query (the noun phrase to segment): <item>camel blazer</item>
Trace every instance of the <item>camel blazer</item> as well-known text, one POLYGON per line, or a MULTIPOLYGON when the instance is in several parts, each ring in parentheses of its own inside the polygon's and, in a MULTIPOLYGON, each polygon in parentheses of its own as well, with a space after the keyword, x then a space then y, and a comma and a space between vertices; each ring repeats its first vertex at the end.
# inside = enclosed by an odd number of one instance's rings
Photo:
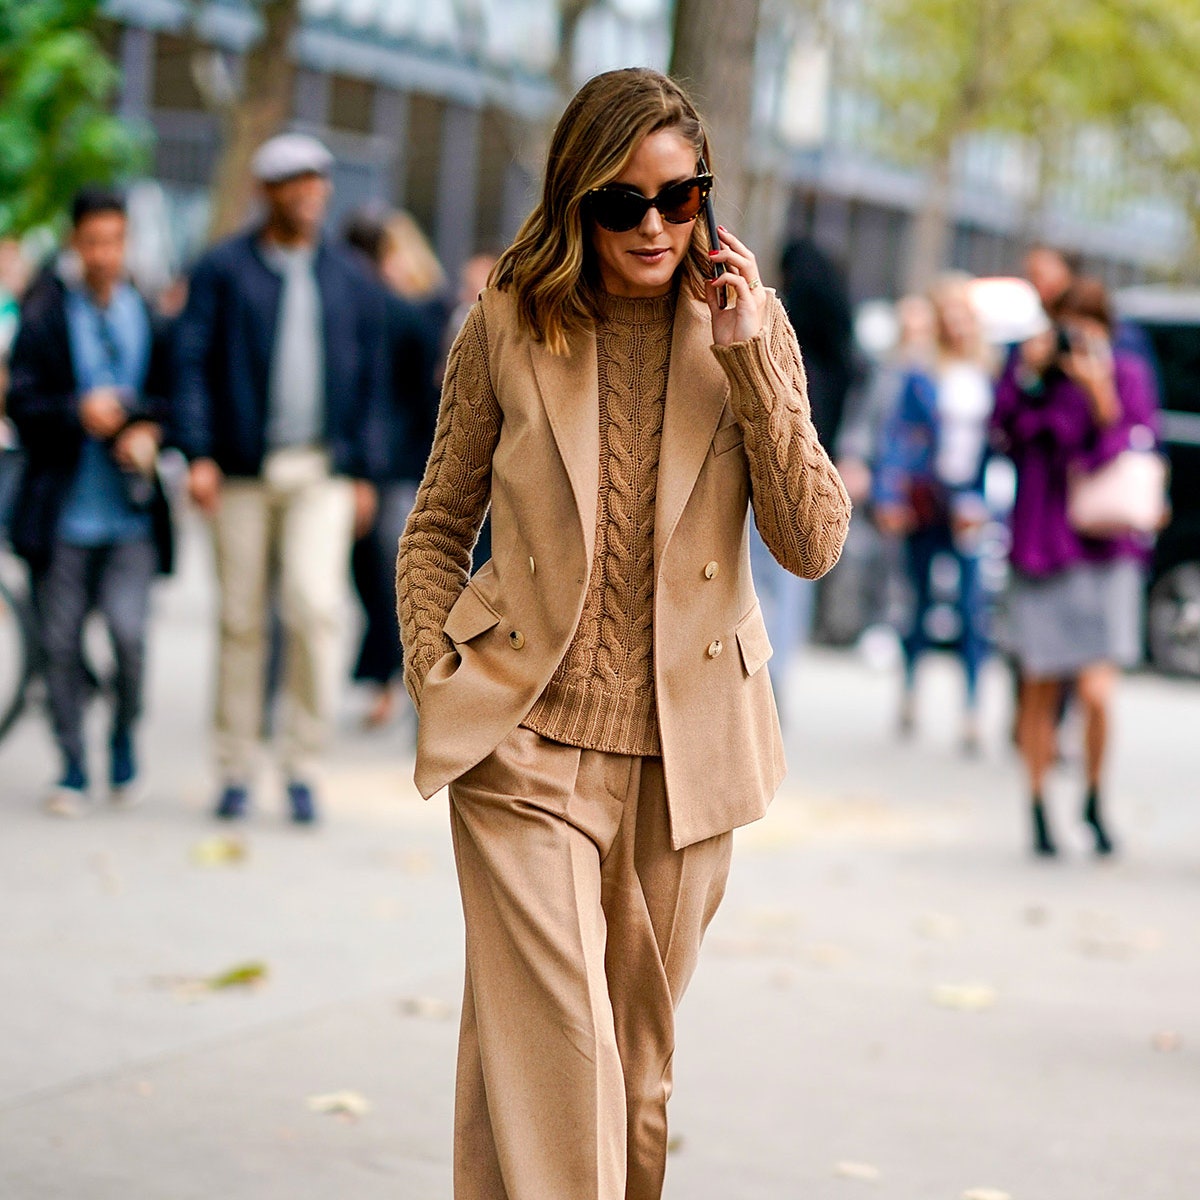
MULTIPOLYGON (((771 295, 770 329, 738 348, 713 348, 710 313, 703 302, 681 295, 676 306, 660 452, 654 530, 654 656, 656 696, 672 843, 682 847, 760 818, 785 775, 784 749, 766 663, 772 652, 751 578, 747 532, 752 490, 747 440, 778 463, 803 452, 807 511, 786 513, 782 520, 821 525, 820 553, 811 554, 812 538, 772 538, 770 527, 780 521, 779 496, 755 505, 773 514, 758 524, 786 567, 814 578, 834 565, 845 537, 850 503, 811 426, 794 336, 779 302, 771 295), (767 342, 790 347, 793 370, 772 362, 767 342), (769 405, 744 393, 755 388, 771 392, 769 405), (740 379, 740 410, 731 401, 731 382, 740 379), (777 414, 772 427, 754 408, 756 404, 777 414)), ((423 567, 467 562, 484 507, 456 523, 448 519, 458 500, 447 479, 462 480, 487 465, 460 463, 451 472, 437 466, 451 448, 446 395, 435 448, 400 548, 397 569, 401 629, 408 663, 406 682, 419 711, 415 782, 426 798, 484 759, 530 712, 569 646, 583 609, 595 542, 601 451, 596 337, 593 331, 574 337, 567 355, 556 355, 521 330, 511 296, 490 288, 480 298, 486 331, 486 371, 501 415, 490 463, 493 555, 448 604, 421 585, 423 567), (433 659, 421 650, 433 626, 443 634, 433 659)), ((448 372, 468 349, 459 337, 448 372)))

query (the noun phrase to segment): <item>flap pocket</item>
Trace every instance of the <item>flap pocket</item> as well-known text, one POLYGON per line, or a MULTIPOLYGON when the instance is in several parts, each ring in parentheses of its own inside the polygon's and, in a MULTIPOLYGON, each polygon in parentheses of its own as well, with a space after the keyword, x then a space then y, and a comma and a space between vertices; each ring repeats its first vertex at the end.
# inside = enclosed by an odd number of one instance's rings
POLYGON ((773 653, 760 606, 756 603, 752 610, 736 626, 736 637, 745 670, 752 677, 771 657, 773 653))
POLYGON ((463 644, 496 626, 501 618, 473 586, 468 583, 448 614, 443 629, 444 634, 455 644, 463 644))
POLYGON ((744 433, 740 424, 736 420, 718 429, 713 437, 712 446, 714 455, 721 455, 743 444, 744 440, 744 433))

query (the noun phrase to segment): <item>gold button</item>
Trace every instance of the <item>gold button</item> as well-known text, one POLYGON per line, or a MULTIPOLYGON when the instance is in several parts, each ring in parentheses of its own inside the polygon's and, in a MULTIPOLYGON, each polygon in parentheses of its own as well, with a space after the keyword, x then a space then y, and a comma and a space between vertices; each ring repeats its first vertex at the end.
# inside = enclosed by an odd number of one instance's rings
POLYGON ((719 571, 719 564, 715 561, 709 561, 704 569, 704 574, 706 579, 711 580, 716 577, 719 571))
POLYGON ((714 659, 721 654, 723 647, 722 643, 718 638, 710 643, 707 649, 707 654, 709 658, 714 659))
POLYGON ((525 643, 525 639, 523 633, 518 630, 514 630, 509 633, 509 638, 512 648, 518 650, 522 649, 525 643))

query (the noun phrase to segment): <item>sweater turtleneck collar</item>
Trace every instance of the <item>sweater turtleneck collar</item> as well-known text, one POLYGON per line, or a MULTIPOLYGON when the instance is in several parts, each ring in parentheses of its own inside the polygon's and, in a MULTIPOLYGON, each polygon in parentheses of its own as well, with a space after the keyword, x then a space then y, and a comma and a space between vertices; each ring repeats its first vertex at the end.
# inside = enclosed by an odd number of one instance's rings
POLYGON ((643 325, 669 321, 675 310, 678 289, 673 287, 667 294, 654 297, 628 297, 607 293, 602 294, 602 316, 605 324, 643 325))

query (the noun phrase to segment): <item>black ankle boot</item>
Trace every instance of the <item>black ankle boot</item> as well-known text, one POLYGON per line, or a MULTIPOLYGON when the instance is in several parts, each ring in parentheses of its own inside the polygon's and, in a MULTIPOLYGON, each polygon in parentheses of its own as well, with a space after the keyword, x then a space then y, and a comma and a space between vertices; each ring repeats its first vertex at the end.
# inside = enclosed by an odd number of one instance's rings
POLYGON ((1113 854, 1115 847, 1106 830, 1101 817, 1101 806, 1099 793, 1097 788, 1090 788, 1087 794, 1083 818, 1084 822, 1092 828, 1094 834, 1097 854, 1103 856, 1113 854))
POLYGON ((1057 847, 1052 838, 1046 818, 1043 804, 1040 798, 1035 798, 1031 805, 1034 839, 1033 848, 1036 855, 1047 857, 1056 856, 1058 852, 1057 847))

